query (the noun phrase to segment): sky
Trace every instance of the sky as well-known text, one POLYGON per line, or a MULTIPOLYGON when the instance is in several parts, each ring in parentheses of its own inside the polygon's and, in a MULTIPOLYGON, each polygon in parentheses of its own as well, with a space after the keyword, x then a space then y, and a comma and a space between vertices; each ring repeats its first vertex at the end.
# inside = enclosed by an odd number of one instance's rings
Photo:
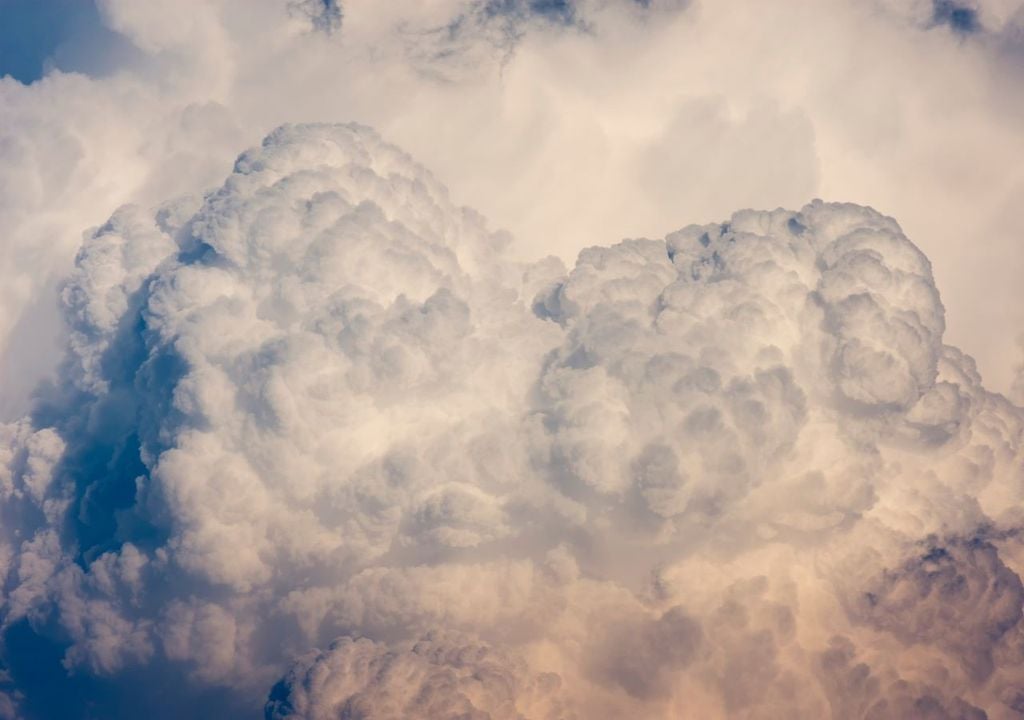
POLYGON ((128 62, 133 52, 133 45, 125 38, 107 27, 95 3, 87 0, 56 0, 36 3, 31 0, 5 0, 2 4, 4 23, 0 45, 0 72, 24 84, 30 84, 57 69, 67 72, 80 72, 96 76, 111 72, 119 63, 128 62))
POLYGON ((1014 718, 1024 716, 1024 513, 1024 214, 1024 7, 1016 0, 211 0, 0 0, 0 718, 182 717, 357 718, 1014 718))

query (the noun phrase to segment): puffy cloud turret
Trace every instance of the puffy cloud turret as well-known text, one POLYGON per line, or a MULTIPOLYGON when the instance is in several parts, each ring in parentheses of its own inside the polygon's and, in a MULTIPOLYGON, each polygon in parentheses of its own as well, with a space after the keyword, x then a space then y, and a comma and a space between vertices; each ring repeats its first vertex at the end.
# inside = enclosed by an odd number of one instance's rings
MULTIPOLYGON (((70 684, 113 717, 158 687, 137 677, 177 677, 181 697, 158 712, 256 712, 267 698, 267 717, 586 718, 639 717, 1015 717, 1024 689, 1021 565, 1024 412, 984 388, 970 358, 943 343, 944 313, 928 262, 892 219, 864 207, 813 202, 799 211, 737 212, 728 221, 584 251, 569 271, 554 259, 522 264, 506 255, 509 237, 450 200, 443 186, 401 151, 362 126, 284 126, 241 156, 220 188, 149 210, 128 206, 89 234, 61 296, 71 333, 59 383, 43 393, 35 413, 0 432, 0 565, 8 666, 17 687, 26 649, 58 648, 47 682, 70 684)), ((37 715, 39 694, 14 690, 2 698, 37 715)))

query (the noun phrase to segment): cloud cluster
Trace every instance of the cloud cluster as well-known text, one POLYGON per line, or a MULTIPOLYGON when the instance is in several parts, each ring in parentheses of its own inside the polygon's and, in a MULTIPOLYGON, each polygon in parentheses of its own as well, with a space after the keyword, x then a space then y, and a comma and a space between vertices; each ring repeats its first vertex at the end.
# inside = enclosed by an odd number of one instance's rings
POLYGON ((863 206, 814 202, 799 211, 737 211, 728 221, 582 251, 571 270, 556 258, 521 263, 478 213, 456 205, 431 173, 368 128, 356 125, 286 125, 240 156, 219 188, 147 208, 126 205, 88 234, 60 294, 69 334, 57 384, 42 389, 33 414, 0 430, 0 561, 8 717, 130 717, 143 702, 155 718, 212 713, 305 718, 924 717, 1017 718, 1024 706, 1023 546, 1024 410, 984 388, 971 358, 943 342, 944 314, 928 260, 892 219, 863 206))
MULTIPOLYGON (((974 356, 991 388, 1011 388, 1013 340, 1024 324, 1019 283, 1022 268, 1017 239, 1024 230, 1015 202, 1022 189, 1015 159, 1022 154, 1021 1, 825 0, 819 3, 687 2, 680 0, 394 0, 215 0, 190 3, 186 12, 177 0, 96 0, 96 11, 66 13, 60 25, 72 51, 37 60, 51 69, 31 85, 0 78, 0 264, 0 417, 11 421, 29 410, 31 391, 53 368, 65 330, 56 310, 60 281, 71 270, 83 229, 99 225, 124 203, 152 207, 167 198, 216 186, 238 150, 285 122, 357 120, 377 128, 435 169, 462 202, 468 202, 518 238, 513 254, 526 259, 550 252, 570 261, 584 245, 612 243, 633 232, 659 237, 689 221, 725 218, 736 207, 798 207, 814 195, 856 201, 896 215, 932 260, 946 300, 950 339, 974 356)), ((49 4, 18 3, 28 22, 49 4)))

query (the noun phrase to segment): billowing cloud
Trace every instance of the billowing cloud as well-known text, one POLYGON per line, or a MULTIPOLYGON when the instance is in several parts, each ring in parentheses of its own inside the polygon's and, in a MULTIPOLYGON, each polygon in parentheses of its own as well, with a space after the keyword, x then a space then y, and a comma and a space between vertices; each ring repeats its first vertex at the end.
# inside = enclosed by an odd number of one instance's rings
POLYGON ((559 680, 557 675, 525 676, 521 662, 493 650, 484 644, 429 637, 393 648, 365 639, 341 638, 326 651, 300 662, 272 692, 265 714, 271 719, 348 717, 372 719, 419 717, 458 720, 464 718, 492 718, 496 720, 517 720, 526 716, 554 720, 573 717, 558 698, 559 680))
POLYGON ((583 250, 571 269, 555 258, 525 263, 479 213, 455 204, 442 184, 401 150, 364 125, 284 125, 237 158, 230 176, 211 192, 122 208, 88 234, 59 293, 68 334, 57 383, 41 389, 33 412, 0 432, 0 560, 7 715, 133 717, 143 704, 154 717, 211 714, 309 718, 1016 717, 1024 694, 1022 499, 1024 492, 1024 410, 984 387, 971 357, 944 342, 945 314, 928 259, 893 219, 860 205, 813 202, 797 211, 738 211, 723 222, 583 250))
MULTIPOLYGON (((950 1, 900 0, 797 2, 638 0, 445 0, 421 1, 225 0, 197 3, 82 0, 58 22, 65 49, 31 61, 49 70, 31 85, 0 79, 0 217, 3 281, 0 293, 0 416, 9 421, 28 411, 37 381, 52 374, 65 334, 56 304, 61 280, 71 270, 83 230, 102 224, 124 203, 150 207, 183 193, 201 193, 219 183, 237 151, 284 122, 361 120, 418 155, 466 202, 518 237, 511 253, 528 260, 551 252, 570 262, 585 245, 608 245, 633 234, 661 237, 688 222, 724 219, 737 207, 798 207, 815 195, 867 204, 896 216, 932 260, 946 306, 949 338, 976 359, 989 387, 1008 393, 1013 380, 1013 339, 1024 325, 1022 312, 1018 162, 1022 153, 1021 6, 1019 0, 950 1)), ((12 31, 24 37, 46 5, 64 8, 70 3, 15 4, 26 20, 12 31)))

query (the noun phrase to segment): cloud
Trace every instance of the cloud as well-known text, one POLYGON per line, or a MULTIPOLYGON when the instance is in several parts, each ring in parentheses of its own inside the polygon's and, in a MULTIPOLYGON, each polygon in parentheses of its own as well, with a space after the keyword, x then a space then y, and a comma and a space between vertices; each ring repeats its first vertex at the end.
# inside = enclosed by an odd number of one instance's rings
POLYGON ((952 543, 949 548, 937 547, 898 570, 886 572, 861 598, 856 611, 866 623, 892 634, 905 643, 937 645, 961 662, 968 674, 977 679, 986 679, 994 670, 991 648, 1019 623, 1024 603, 1024 589, 1018 576, 1003 564, 995 547, 981 540, 973 540, 967 543, 952 543))
POLYGON ((478 717, 1016 717, 1024 706, 1020 585, 1024 416, 1013 352, 1021 325, 1019 246, 1020 4, 1014 0, 785 3, 579 2, 213 2, 196 6, 106 0, 96 5, 103 29, 81 27, 53 68, 31 85, 0 79, 0 420, 1 717, 170 717, 217 715, 478 717), (442 183, 383 136, 398 142, 438 173, 442 183), (861 204, 804 203, 817 194, 861 204), (759 213, 735 207, 801 207, 759 213))
POLYGON ((1021 408, 985 388, 971 358, 944 342, 945 315, 927 258, 893 219, 867 207, 814 201, 797 211, 737 211, 723 222, 583 250, 570 269, 557 259, 521 262, 507 234, 451 200, 445 187, 411 157, 364 125, 283 125, 241 156, 216 189, 146 206, 127 205, 88 233, 60 293, 67 338, 57 382, 40 390, 31 415, 1 427, 0 534, 7 705, 28 717, 74 717, 78 704, 108 717, 131 717, 145 704, 156 718, 207 713, 277 717, 657 717, 1012 717, 1023 689, 1020 546, 1024 420, 1021 408))
POLYGON ((941 687, 905 681, 898 676, 882 678, 875 675, 867 664, 856 661, 856 649, 847 638, 832 638, 829 649, 821 653, 820 660, 825 686, 831 690, 829 700, 832 713, 837 717, 868 718, 887 718, 914 717, 942 719, 960 718, 966 720, 979 720, 989 717, 984 711, 941 687))
MULTIPOLYGON (((1024 404, 1024 357, 1022 361, 1017 364, 1015 368, 1015 374, 1013 384, 1011 387, 1010 396, 1018 405, 1024 404)), ((1024 334, 1018 337, 1017 344, 1020 351, 1024 354, 1024 334)))
POLYGON ((329 34, 337 32, 341 26, 343 17, 342 6, 335 0, 301 0, 290 3, 289 8, 307 17, 315 29, 329 34))
POLYGON ((151 207, 168 198, 216 187, 237 152, 283 122, 358 120, 376 127, 435 169, 457 196, 515 234, 514 254, 526 259, 553 252, 569 262, 582 247, 635 234, 660 237, 686 223, 726 217, 737 207, 799 207, 814 195, 869 204, 897 217, 932 260, 946 307, 949 338, 976 358, 989 386, 1007 393, 1014 374, 1007 361, 1020 326, 1020 219, 1013 201, 1021 189, 1013 159, 1021 154, 1020 2, 1013 0, 952 4, 922 0, 830 1, 811 7, 750 2, 706 3, 581 0, 572 3, 364 2, 217 1, 181 12, 178 3, 102 1, 92 21, 72 25, 76 62, 60 63, 29 87, 7 78, 0 87, 4 285, 0 300, 0 413, 9 421, 28 411, 37 381, 53 372, 64 329, 56 309, 59 280, 71 271, 83 230, 100 225, 123 203, 151 207), (950 32, 951 17, 976 17, 973 33, 950 32))
POLYGON ((420 717, 440 720, 472 717, 500 719, 539 718, 550 720, 573 717, 559 698, 560 681, 557 675, 547 674, 531 677, 526 672, 522 662, 479 642, 429 637, 392 647, 364 639, 341 638, 326 651, 300 662, 272 692, 266 708, 267 718, 326 718, 330 717, 389 718, 420 717))

